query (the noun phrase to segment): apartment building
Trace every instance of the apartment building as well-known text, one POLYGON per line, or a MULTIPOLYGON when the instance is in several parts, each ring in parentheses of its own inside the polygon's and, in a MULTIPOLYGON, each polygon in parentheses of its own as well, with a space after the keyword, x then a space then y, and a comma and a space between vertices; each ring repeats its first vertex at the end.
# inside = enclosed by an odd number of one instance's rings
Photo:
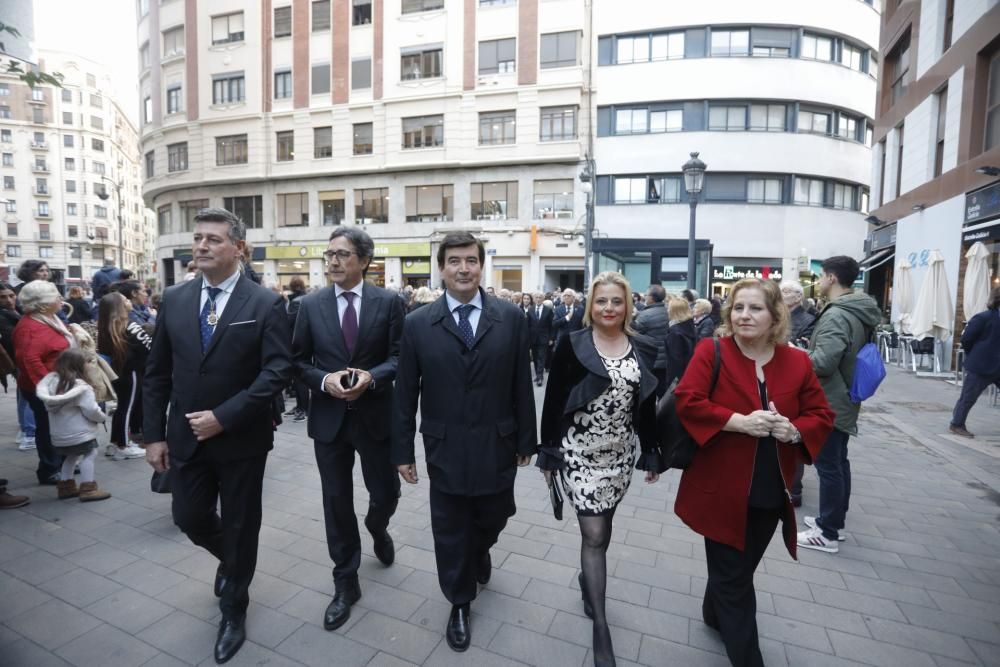
POLYGON ((107 257, 147 278, 151 271, 150 236, 141 195, 138 132, 109 93, 111 89, 108 68, 73 54, 41 50, 36 65, 24 64, 64 75, 62 89, 44 85, 30 88, 12 74, 0 73, 0 175, 2 179, 3 223, 0 227, 0 278, 10 279, 24 259, 43 259, 49 264, 58 285, 86 284, 107 257))
POLYGON ((484 284, 519 290, 583 287, 583 226, 587 200, 577 179, 591 125, 587 83, 589 5, 571 0, 222 0, 202 4, 192 0, 138 1, 144 197, 156 214, 159 239, 157 261, 166 285, 178 280, 189 260, 193 213, 205 206, 225 206, 246 221, 255 267, 268 284, 285 286, 296 275, 315 287, 326 283, 322 258, 332 225, 364 224, 377 245, 368 279, 390 286, 437 284, 436 246, 447 231, 471 230, 487 242, 484 284))
POLYGON ((689 209, 681 168, 694 150, 708 166, 697 212, 697 290, 702 294, 725 295, 736 280, 747 276, 800 279, 811 285, 821 260, 836 253, 864 257, 879 54, 879 5, 859 0, 769 0, 761 3, 730 0, 696 3, 595 0, 593 36, 596 132, 596 228, 594 244, 599 269, 623 270, 638 291, 655 281, 675 290, 686 286, 689 209))
POLYGON ((906 263, 913 288, 920 290, 933 251, 941 252, 955 316, 954 331, 960 332, 965 321, 962 306, 966 253, 975 242, 982 242, 988 250, 992 285, 1000 284, 1000 148, 1000 2, 996 0, 891 0, 884 11, 880 48, 887 54, 880 81, 873 161, 873 227, 869 235, 869 251, 880 267, 869 274, 868 287, 896 322, 900 313, 898 292, 892 289, 901 264, 906 263))

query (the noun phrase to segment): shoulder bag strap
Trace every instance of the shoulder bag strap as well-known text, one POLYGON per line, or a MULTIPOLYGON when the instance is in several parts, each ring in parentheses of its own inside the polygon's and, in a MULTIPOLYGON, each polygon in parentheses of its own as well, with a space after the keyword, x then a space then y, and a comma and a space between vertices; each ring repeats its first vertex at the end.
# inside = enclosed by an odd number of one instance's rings
POLYGON ((720 342, 718 337, 713 337, 714 354, 712 380, 710 387, 709 398, 711 398, 717 383, 720 371, 721 363, 721 349, 720 342))

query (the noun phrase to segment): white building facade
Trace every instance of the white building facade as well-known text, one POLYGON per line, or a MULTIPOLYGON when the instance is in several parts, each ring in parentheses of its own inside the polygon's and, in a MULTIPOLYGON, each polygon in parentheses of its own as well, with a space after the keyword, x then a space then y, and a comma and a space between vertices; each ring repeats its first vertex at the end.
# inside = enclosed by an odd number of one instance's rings
POLYGON ((705 188, 697 208, 698 292, 725 296, 733 282, 744 276, 800 279, 809 284, 821 259, 840 253, 863 258, 870 182, 871 148, 878 64, 879 6, 860 0, 746 2, 733 0, 698 3, 648 2, 641 0, 595 0, 593 35, 596 137, 596 227, 594 245, 599 269, 621 269, 640 292, 652 281, 676 290, 686 284, 689 208, 681 168, 694 150, 707 165, 705 188))
POLYGON ((165 286, 177 281, 189 259, 193 214, 203 206, 225 206, 245 219, 255 265, 267 284, 284 286, 297 275, 314 287, 326 284, 322 256, 333 225, 362 223, 377 244, 369 279, 386 286, 437 284, 436 246, 446 232, 467 229, 485 240, 488 252, 483 284, 519 291, 583 285, 583 222, 586 198, 575 179, 585 152, 590 105, 586 91, 587 11, 573 0, 319 0, 312 2, 221 0, 211 3, 170 0, 139 4, 141 132, 145 166, 144 197, 158 217, 158 267, 165 286))

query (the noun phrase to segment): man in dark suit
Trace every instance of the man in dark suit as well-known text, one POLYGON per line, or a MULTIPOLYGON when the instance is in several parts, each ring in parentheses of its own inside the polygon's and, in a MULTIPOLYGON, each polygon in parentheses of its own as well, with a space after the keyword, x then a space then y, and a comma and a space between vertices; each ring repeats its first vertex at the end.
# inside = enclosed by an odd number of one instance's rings
POLYGON ((582 305, 576 303, 576 293, 568 287, 561 296, 562 302, 554 308, 553 326, 556 343, 563 337, 583 328, 583 319, 584 309, 582 305))
POLYGON ((261 491, 267 453, 273 447, 274 399, 291 377, 290 338, 282 297, 241 276, 240 259, 245 241, 245 226, 239 218, 224 209, 206 208, 195 215, 193 258, 203 277, 168 288, 163 295, 144 380, 144 434, 147 460, 159 473, 169 469, 174 523, 195 543, 220 560, 214 584, 222 615, 214 653, 217 664, 227 662, 239 649, 245 639, 245 616, 249 601, 248 590, 255 571, 261 515, 261 491), (221 503, 221 517, 215 510, 221 503))
POLYGON ((527 466, 537 447, 535 412, 529 360, 528 320, 516 305, 487 295, 479 288, 485 253, 483 243, 465 231, 447 234, 438 248, 437 261, 447 291, 440 299, 408 315, 404 326, 395 392, 396 404, 393 427, 392 459, 404 480, 413 485, 418 481, 414 455, 415 421, 419 401, 421 412, 420 426, 430 481, 430 509, 439 583, 452 608, 446 631, 447 642, 454 651, 467 650, 471 636, 469 607, 477 592, 476 583, 488 583, 492 565, 489 551, 515 510, 513 490, 517 466, 527 466))
POLYGON ((293 338, 293 356, 299 376, 314 394, 309 410, 308 435, 312 438, 321 478, 328 549, 334 568, 335 596, 324 614, 324 628, 334 631, 349 619, 351 607, 361 596, 357 573, 361 560, 361 541, 353 502, 353 470, 356 451, 360 457, 364 481, 370 497, 365 523, 373 538, 375 555, 385 566, 393 564, 395 551, 387 526, 397 506, 400 484, 395 466, 390 463, 390 413, 404 317, 403 303, 395 294, 363 281, 374 254, 374 243, 367 233, 357 226, 335 228, 326 251, 328 273, 334 285, 302 298, 293 338))
POLYGON ((645 297, 645 308, 636 314, 633 323, 635 331, 650 338, 657 350, 656 362, 652 370, 658 381, 656 392, 658 397, 662 397, 666 391, 666 373, 667 359, 665 343, 670 323, 665 302, 666 296, 666 291, 661 285, 653 284, 647 289, 645 297))
POLYGON ((544 296, 541 292, 537 292, 532 295, 533 303, 528 313, 529 321, 529 337, 536 384, 542 386, 544 379, 544 375, 549 348, 553 337, 553 309, 543 305, 544 296))

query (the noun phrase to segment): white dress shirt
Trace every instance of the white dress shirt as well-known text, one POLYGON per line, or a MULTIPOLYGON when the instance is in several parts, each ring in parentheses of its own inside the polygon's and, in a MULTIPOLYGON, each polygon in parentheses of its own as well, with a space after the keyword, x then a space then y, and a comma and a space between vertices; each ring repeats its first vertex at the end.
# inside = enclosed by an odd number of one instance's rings
MULTIPOLYGON (((476 334, 483 307, 482 294, 477 290, 475 295, 468 305, 474 306, 474 308, 469 314, 469 322, 474 336, 476 334)), ((453 297, 450 293, 446 291, 446 298, 449 310, 452 314, 457 325, 460 321, 460 316, 456 309, 460 306, 464 304, 453 297)))
POLYGON ((238 268, 234 274, 217 285, 212 285, 208 282, 207 278, 203 277, 200 299, 199 314, 203 310, 208 299, 208 287, 216 287, 222 290, 216 297, 214 301, 214 311, 220 319, 230 296, 231 295, 240 276, 241 272, 238 268))

